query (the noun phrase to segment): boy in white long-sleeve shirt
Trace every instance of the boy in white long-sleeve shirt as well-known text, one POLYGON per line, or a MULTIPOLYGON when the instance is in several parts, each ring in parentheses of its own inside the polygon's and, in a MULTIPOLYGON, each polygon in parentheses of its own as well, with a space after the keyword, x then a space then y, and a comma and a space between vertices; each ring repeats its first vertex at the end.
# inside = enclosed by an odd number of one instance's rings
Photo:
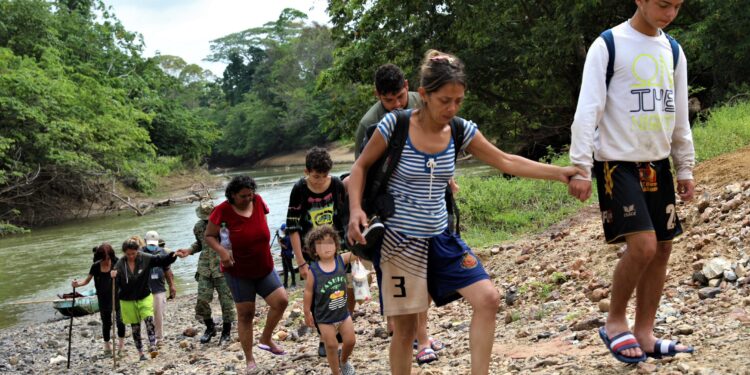
MULTIPOLYGON (((620 361, 630 363, 645 361, 647 356, 659 358, 683 352, 692 353, 693 349, 670 340, 657 339, 653 333, 655 317, 663 287, 673 238, 683 232, 675 210, 674 184, 669 159, 671 155, 677 171, 677 190, 681 199, 686 201, 692 199, 694 188, 692 172, 694 164, 694 150, 688 117, 687 82, 687 61, 679 45, 676 65, 670 40, 662 31, 677 15, 684 0, 636 0, 637 8, 633 18, 611 29, 615 50, 611 80, 607 82, 609 51, 603 38, 599 38, 591 45, 585 64, 579 100, 573 124, 570 157, 573 164, 595 174, 605 236, 607 243, 627 242, 627 250, 614 269, 610 310, 606 324, 600 331, 600 336, 612 354, 620 361), (636 313, 633 334, 629 331, 626 315, 627 303, 636 289, 636 313)), ((591 194, 591 177, 578 175, 569 185, 569 193, 584 202, 591 194)))

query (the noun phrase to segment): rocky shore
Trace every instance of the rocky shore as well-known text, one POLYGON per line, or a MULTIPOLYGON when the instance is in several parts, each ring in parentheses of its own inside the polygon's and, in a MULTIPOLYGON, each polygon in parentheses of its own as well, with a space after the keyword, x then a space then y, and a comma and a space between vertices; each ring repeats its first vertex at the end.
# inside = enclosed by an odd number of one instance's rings
MULTIPOLYGON (((678 205, 678 214, 683 222, 685 233, 675 241, 664 295, 658 311, 656 331, 659 336, 678 339, 696 348, 696 354, 658 360, 651 359, 636 366, 626 366, 616 361, 603 346, 596 332, 606 319, 612 267, 626 247, 604 245, 597 206, 593 203, 573 217, 541 233, 477 251, 504 299, 498 312, 491 368, 491 374, 708 374, 750 374, 750 287, 749 283, 750 211, 750 148, 701 164, 695 173, 700 185, 694 202, 678 205)), ((69 319, 0 331, 0 373, 149 374, 240 374, 244 367, 243 353, 237 341, 220 348, 215 340, 204 346, 198 341, 204 327, 194 319, 195 296, 185 295, 169 303, 164 345, 155 359, 139 362, 128 331, 126 351, 114 370, 112 360, 103 353, 98 315, 74 319, 71 370, 65 370, 69 319)), ((275 334, 277 341, 288 353, 282 357, 255 349, 254 354, 262 374, 328 374, 326 360, 317 356, 317 334, 302 325, 301 288, 290 289, 290 304, 275 334)), ((412 374, 470 374, 469 336, 470 309, 465 302, 457 302, 442 308, 431 308, 429 334, 443 341, 447 347, 439 353, 439 361, 420 367, 414 364, 412 374)), ((375 301, 359 307, 355 323, 357 342, 352 361, 358 374, 387 374, 389 339, 375 301)), ((267 308, 259 301, 255 326, 256 339, 264 323, 267 308)), ((217 304, 214 309, 217 320, 220 314, 217 304)))

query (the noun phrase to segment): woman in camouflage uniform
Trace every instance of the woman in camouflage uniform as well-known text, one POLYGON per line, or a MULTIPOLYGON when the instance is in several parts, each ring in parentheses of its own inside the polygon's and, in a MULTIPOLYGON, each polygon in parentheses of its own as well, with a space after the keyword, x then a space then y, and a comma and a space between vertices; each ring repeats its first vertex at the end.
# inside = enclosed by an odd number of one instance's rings
POLYGON ((196 240, 186 251, 184 256, 191 255, 201 252, 195 277, 198 284, 198 292, 195 309, 196 313, 196 318, 204 322, 206 326, 206 330, 200 341, 205 344, 209 342, 216 333, 215 325, 212 316, 210 304, 213 298, 214 289, 218 293, 222 314, 223 325, 219 345, 229 342, 232 323, 236 317, 234 302, 230 291, 223 275, 219 268, 220 259, 217 253, 211 250, 204 240, 204 235, 208 221, 208 218, 214 207, 213 203, 209 200, 203 200, 196 209, 196 214, 199 218, 193 229, 196 240))

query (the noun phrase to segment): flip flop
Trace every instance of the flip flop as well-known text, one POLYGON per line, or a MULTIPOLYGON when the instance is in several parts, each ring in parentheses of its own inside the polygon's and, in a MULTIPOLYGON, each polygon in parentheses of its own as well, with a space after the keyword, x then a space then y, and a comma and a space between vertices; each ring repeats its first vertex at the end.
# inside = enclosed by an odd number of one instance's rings
MULTIPOLYGON (((431 337, 429 337, 430 346, 432 350, 436 352, 441 350, 445 348, 445 345, 440 341, 431 337)), ((418 349, 418 340, 415 339, 413 343, 413 349, 418 349)))
POLYGON ((605 344, 612 355, 619 361, 624 363, 633 364, 645 361, 647 358, 645 354, 639 357, 629 357, 622 355, 622 351, 632 348, 641 348, 631 331, 626 331, 615 336, 610 339, 607 334, 605 327, 600 327, 599 332, 600 337, 605 344))
POLYGON ((431 337, 429 339, 431 347, 435 352, 439 351, 445 348, 445 345, 439 340, 438 340, 431 337))
POLYGON ((259 343, 257 346, 259 349, 267 351, 275 355, 283 355, 287 353, 282 349, 278 348, 274 349, 268 345, 259 343))
POLYGON ((433 362, 438 360, 438 357, 434 350, 430 348, 423 348, 415 357, 418 365, 422 366, 421 365, 433 362))
POLYGON ((694 347, 689 346, 684 350, 677 350, 676 347, 679 343, 679 341, 667 340, 658 339, 655 343, 653 352, 647 352, 644 354, 648 357, 656 359, 661 359, 665 357, 672 357, 680 353, 694 354, 694 347))

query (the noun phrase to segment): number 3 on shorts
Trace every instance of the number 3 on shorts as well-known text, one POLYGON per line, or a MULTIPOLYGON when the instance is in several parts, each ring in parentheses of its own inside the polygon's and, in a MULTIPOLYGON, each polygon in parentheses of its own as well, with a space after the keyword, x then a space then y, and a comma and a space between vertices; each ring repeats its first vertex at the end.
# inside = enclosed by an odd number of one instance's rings
POLYGON ((396 298, 406 297, 405 282, 405 277, 401 276, 393 276, 392 279, 394 280, 398 280, 398 283, 395 284, 394 287, 400 289, 400 294, 394 294, 393 297, 396 298))
POLYGON ((675 212, 675 208, 674 204, 669 204, 666 208, 666 212, 669 216, 667 222, 667 230, 672 230, 675 228, 676 222, 675 212))

